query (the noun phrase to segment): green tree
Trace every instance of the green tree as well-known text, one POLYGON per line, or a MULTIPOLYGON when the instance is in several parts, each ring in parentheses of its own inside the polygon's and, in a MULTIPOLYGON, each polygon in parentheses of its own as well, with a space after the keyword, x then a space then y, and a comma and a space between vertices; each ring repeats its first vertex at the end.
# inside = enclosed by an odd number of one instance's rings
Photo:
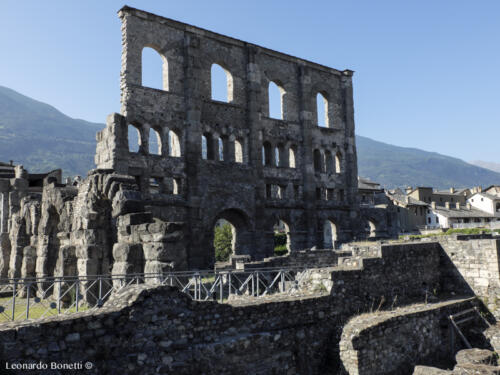
POLYGON ((215 255, 216 261, 228 261, 230 256, 232 252, 232 240, 233 236, 231 224, 226 223, 221 226, 215 226, 214 241, 215 255))

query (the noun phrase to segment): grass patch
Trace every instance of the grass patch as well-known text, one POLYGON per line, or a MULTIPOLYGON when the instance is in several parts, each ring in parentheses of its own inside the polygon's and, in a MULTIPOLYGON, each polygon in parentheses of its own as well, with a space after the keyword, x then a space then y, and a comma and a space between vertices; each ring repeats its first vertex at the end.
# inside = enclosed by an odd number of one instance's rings
MULTIPOLYGON (((58 315, 57 303, 54 308, 50 306, 54 301, 46 299, 39 300, 39 302, 35 302, 35 298, 29 298, 29 319, 36 319, 58 315)), ((14 320, 17 321, 25 320, 27 316, 27 306, 28 302, 26 297, 16 297, 14 312, 14 320)), ((12 297, 0 298, 0 306, 4 309, 0 314, 0 323, 5 322, 12 321, 12 297)), ((65 308, 61 305, 61 314, 73 313, 76 312, 76 306, 72 306, 71 308, 65 308)), ((88 310, 90 307, 82 301, 79 306, 79 312, 88 310)))
POLYGON ((399 238, 403 240, 407 238, 412 239, 430 238, 431 237, 444 236, 456 234, 474 235, 484 233, 490 234, 494 232, 500 233, 500 229, 495 229, 493 230, 485 228, 465 228, 463 229, 449 229, 445 232, 425 234, 419 235, 400 235, 399 238))

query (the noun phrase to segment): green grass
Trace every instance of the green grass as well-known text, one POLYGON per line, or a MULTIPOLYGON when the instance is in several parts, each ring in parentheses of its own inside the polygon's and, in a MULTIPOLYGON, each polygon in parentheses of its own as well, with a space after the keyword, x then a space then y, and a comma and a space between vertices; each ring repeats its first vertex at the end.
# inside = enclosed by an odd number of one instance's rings
POLYGON ((500 234, 500 229, 493 230, 485 228, 465 228, 463 229, 449 229, 445 232, 417 235, 400 235, 398 239, 403 239, 407 238, 412 239, 417 239, 433 237, 440 236, 445 236, 455 234, 475 235, 476 234, 487 233, 487 234, 495 232, 500 234))
MULTIPOLYGON (((30 298, 29 303, 30 304, 29 311, 29 319, 36 319, 58 315, 57 305, 55 308, 50 308, 50 304, 54 301, 45 299, 35 304, 35 298, 30 298)), ((14 313, 14 321, 26 320, 27 301, 27 297, 16 297, 14 313)), ((5 309, 0 315, 0 323, 5 322, 12 321, 12 297, 0 298, 0 305, 5 309)), ((76 312, 76 306, 72 306, 71 308, 63 308, 61 305, 61 313, 72 313, 76 312)), ((79 311, 85 311, 89 309, 89 307, 85 302, 80 302, 79 311)))

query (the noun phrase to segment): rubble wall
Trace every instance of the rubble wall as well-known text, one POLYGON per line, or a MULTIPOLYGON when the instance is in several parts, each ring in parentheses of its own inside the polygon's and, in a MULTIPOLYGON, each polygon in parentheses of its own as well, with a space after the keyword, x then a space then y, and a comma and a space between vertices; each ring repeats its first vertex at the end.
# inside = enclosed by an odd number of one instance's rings
POLYGON ((342 327, 349 318, 360 313, 373 310, 373 296, 391 295, 393 283, 400 283, 407 293, 399 299, 403 303, 420 302, 425 298, 421 288, 422 283, 430 283, 439 264, 438 247, 424 244, 413 249, 403 248, 398 255, 393 254, 394 262, 389 261, 390 257, 380 259, 378 265, 365 265, 363 270, 333 272, 335 294, 314 298, 282 298, 263 300, 233 301, 232 305, 213 302, 195 302, 174 288, 137 286, 114 295, 101 310, 19 323, 0 324, 0 352, 4 362, 18 359, 38 361, 92 361, 95 366, 95 372, 132 374, 138 371, 147 374, 156 372, 184 374, 203 373, 211 374, 256 373, 268 374, 284 372, 291 374, 322 373, 338 374, 341 369, 338 346, 342 327), (411 262, 416 267, 408 267, 411 262))
POLYGON ((451 335, 448 316, 457 312, 470 308, 473 300, 467 299, 429 305, 416 305, 388 312, 381 311, 374 313, 358 316, 349 321, 343 330, 340 345, 340 356, 346 371, 351 375, 399 375, 412 374, 415 365, 425 365, 442 364, 444 360, 453 358, 454 353, 450 349, 451 335))
POLYGON ((441 283, 445 291, 457 293, 472 292, 482 299, 484 304, 493 315, 499 320, 500 316, 500 239, 492 238, 481 238, 481 236, 448 236, 437 239, 443 250, 442 255, 442 279, 441 283))

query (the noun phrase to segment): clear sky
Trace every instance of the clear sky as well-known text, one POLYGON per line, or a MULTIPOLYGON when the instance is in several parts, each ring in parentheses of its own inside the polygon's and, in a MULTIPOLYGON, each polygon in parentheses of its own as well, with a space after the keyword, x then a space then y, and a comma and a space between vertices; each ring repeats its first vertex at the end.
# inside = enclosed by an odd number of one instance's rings
POLYGON ((354 85, 357 134, 396 145, 420 148, 469 160, 478 159, 500 163, 500 1, 440 0, 297 1, 293 0, 241 1, 189 1, 120 1, 108 0, 80 1, 0 0, 0 84, 54 106, 69 116, 103 123, 107 114, 119 111, 119 80, 121 45, 120 23, 116 13, 125 4, 343 70, 355 70, 354 85))

